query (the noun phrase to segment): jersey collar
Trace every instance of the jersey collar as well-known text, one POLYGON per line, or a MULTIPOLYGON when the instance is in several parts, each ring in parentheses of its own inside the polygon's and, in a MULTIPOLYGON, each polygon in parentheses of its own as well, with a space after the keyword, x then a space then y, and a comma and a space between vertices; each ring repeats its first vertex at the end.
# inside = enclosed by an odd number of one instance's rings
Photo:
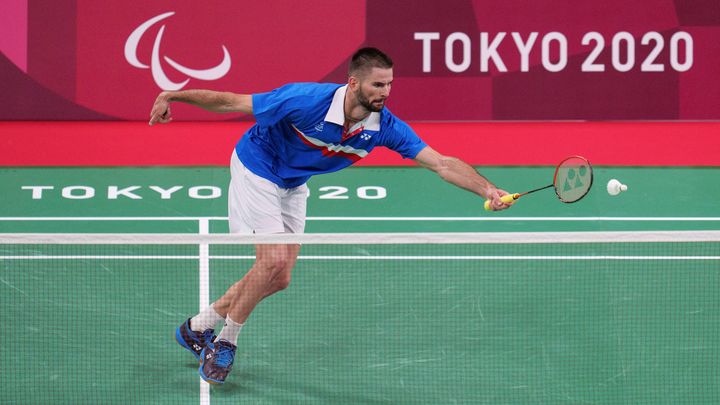
MULTIPOLYGON (((329 109, 325 117, 325 121, 333 123, 343 127, 345 118, 344 109, 344 102, 347 89, 347 83, 346 85, 339 87, 335 92, 329 109)), ((354 125, 352 129, 359 127, 363 127, 368 130, 379 131, 380 125, 380 113, 375 112, 371 112, 364 120, 354 125)))

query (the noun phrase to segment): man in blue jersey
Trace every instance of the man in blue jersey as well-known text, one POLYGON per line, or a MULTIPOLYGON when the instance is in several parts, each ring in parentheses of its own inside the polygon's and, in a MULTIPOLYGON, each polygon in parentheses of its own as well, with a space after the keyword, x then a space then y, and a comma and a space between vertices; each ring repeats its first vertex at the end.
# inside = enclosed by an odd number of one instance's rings
MULTIPOLYGON (((170 102, 182 102, 192 104, 213 112, 239 112, 255 115, 256 122, 239 141, 231 157, 231 181, 228 194, 230 231, 234 233, 300 233, 304 231, 308 191, 305 184, 312 175, 337 171, 363 158, 376 146, 387 147, 437 173, 446 181, 490 200, 492 209, 499 210, 510 207, 499 199, 507 193, 497 188, 470 166, 458 159, 441 155, 423 142, 407 124, 393 115, 385 106, 393 81, 393 63, 389 57, 376 48, 362 48, 355 53, 350 61, 348 82, 343 84, 292 83, 269 92, 251 95, 201 90, 161 92, 152 108, 150 124, 171 122, 170 102)), ((223 384, 232 366, 240 330, 254 308, 262 299, 287 287, 300 249, 299 245, 264 245, 256 245, 256 261, 244 277, 229 288, 223 296, 198 314, 184 322, 176 331, 176 340, 201 361, 200 375, 206 382, 223 384), (215 337, 213 327, 222 319, 225 323, 220 333, 215 337)))

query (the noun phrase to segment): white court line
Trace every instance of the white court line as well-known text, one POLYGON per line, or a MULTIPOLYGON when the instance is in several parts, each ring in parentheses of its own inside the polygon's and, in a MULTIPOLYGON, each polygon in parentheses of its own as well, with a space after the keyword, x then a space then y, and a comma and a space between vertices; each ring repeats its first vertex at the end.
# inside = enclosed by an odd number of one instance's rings
MULTIPOLYGON (((307 217, 308 221, 393 221, 477 221, 481 222, 488 221, 573 221, 658 221, 720 221, 720 217, 497 217, 398 217, 307 217)), ((227 217, 0 217, 0 221, 200 221, 204 220, 213 221, 227 220, 227 217)))
MULTIPOLYGON (((209 248, 209 244, 204 243, 199 245, 199 306, 200 306, 199 310, 201 311, 210 305, 209 294, 209 263, 210 257, 209 248)), ((199 220, 199 235, 209 235, 209 220, 199 220)))
MULTIPOLYGON (((355 261, 380 260, 439 260, 462 261, 521 260, 637 260, 720 260, 720 256, 644 256, 602 255, 598 256, 584 255, 575 256, 569 255, 558 256, 548 255, 543 256, 537 255, 520 256, 502 255, 439 256, 341 256, 340 256, 307 255, 309 256, 299 256, 297 260, 351 260, 355 261)), ((209 266, 209 260, 255 260, 255 255, 209 256, 204 257, 191 255, 183 256, 149 256, 145 255, 141 256, 95 255, 43 255, 27 256, 13 255, 11 256, 0 256, 4 260, 131 260, 206 260, 209 266)), ((207 307, 208 303, 201 308, 207 307)))
POLYGON ((0 221, 197 221, 205 219, 210 220, 227 220, 227 217, 0 217, 0 221))
MULTIPOLYGON (((210 256, 208 243, 199 244, 199 311, 201 311, 210 305, 209 290, 210 256)), ((199 378, 200 384, 200 405, 210 405, 210 390, 209 383, 205 382, 202 378, 199 378)), ((209 220, 205 218, 202 218, 198 220, 199 222, 199 235, 205 235, 209 234, 209 220)))
POLYGON ((81 260, 85 259, 90 260, 199 260, 201 256, 189 255, 170 255, 166 256, 158 255, 139 255, 135 256, 131 255, 35 255, 31 256, 13 255, 9 255, 5 256, 0 256, 0 259, 13 260, 61 260, 65 259, 70 260, 81 260))
POLYGON ((479 222, 504 221, 720 221, 720 217, 309 217, 308 220, 321 221, 481 221, 479 222))

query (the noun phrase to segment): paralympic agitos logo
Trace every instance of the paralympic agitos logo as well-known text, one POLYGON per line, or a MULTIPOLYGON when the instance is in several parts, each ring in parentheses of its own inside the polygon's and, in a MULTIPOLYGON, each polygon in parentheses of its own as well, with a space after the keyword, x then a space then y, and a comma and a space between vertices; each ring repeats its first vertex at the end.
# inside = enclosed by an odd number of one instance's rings
POLYGON ((188 78, 180 82, 175 82, 168 78, 164 70, 160 57, 160 49, 165 27, 164 23, 157 32, 152 49, 149 66, 139 60, 137 53, 138 44, 147 31, 153 26, 159 22, 175 14, 175 12, 168 12, 153 17, 139 25, 129 36, 126 41, 124 51, 125 58, 131 66, 141 69, 150 69, 155 82, 162 90, 180 90, 189 82, 191 78, 208 81, 220 79, 226 75, 230 69, 231 65, 231 60, 230 55, 226 47, 222 44, 223 57, 222 61, 217 65, 208 69, 195 69, 184 66, 167 56, 163 56, 163 60, 173 68, 187 76, 188 78))

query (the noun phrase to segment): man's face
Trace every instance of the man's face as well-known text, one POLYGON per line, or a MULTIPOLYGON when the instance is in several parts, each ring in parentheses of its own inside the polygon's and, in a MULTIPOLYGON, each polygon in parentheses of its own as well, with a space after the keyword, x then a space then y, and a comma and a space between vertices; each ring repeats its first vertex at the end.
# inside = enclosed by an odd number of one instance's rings
POLYGON ((359 87, 357 93, 358 102, 369 111, 374 112, 378 112, 382 110, 385 104, 385 100, 389 96, 393 79, 393 72, 391 68, 387 69, 374 67, 369 72, 358 77, 359 87))

